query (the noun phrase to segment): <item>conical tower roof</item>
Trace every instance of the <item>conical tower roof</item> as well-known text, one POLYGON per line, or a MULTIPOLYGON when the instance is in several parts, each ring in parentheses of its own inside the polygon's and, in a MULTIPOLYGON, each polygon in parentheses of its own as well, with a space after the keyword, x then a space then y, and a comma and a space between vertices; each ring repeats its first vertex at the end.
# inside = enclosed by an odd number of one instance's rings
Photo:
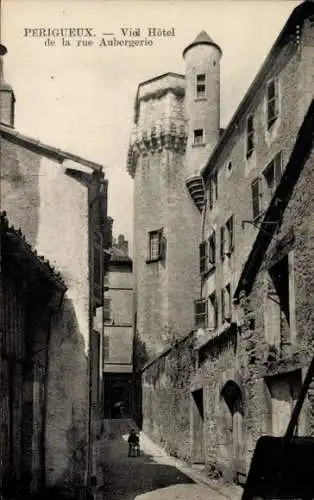
POLYGON ((206 31, 202 30, 198 35, 193 42, 186 47, 183 52, 183 56, 184 58, 186 52, 191 48, 197 45, 210 45, 216 47, 220 52, 222 55, 222 51, 221 49, 211 38, 207 33, 206 31))

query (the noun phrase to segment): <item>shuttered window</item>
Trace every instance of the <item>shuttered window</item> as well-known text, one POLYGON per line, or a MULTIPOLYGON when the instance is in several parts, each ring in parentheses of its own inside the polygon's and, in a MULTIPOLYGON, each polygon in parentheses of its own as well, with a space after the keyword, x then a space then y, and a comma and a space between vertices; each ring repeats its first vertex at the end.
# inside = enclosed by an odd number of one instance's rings
POLYGON ((247 141, 246 148, 246 154, 247 158, 250 157, 254 150, 254 119, 253 115, 251 115, 247 118, 246 143, 247 141))

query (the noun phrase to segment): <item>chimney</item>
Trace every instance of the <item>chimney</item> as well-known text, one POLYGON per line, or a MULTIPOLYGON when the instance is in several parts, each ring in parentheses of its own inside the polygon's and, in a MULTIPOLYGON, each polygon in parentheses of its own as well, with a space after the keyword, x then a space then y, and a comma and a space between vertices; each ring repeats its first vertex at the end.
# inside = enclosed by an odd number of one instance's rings
POLYGON ((6 54, 7 50, 4 45, 0 44, 0 122, 10 127, 14 127, 14 110, 15 98, 14 93, 12 87, 4 82, 3 65, 3 56, 6 54))

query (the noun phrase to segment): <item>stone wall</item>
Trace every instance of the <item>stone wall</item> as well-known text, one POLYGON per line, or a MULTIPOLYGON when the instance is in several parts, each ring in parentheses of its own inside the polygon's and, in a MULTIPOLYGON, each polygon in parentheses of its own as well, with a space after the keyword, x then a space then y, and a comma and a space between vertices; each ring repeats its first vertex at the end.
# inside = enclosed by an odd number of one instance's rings
POLYGON ((143 429, 152 439, 163 447, 173 456, 188 460, 190 456, 190 427, 189 422, 190 400, 190 382, 194 364, 192 339, 188 338, 176 345, 164 355, 160 356, 145 369, 142 376, 143 406, 145 410, 143 422, 143 429))

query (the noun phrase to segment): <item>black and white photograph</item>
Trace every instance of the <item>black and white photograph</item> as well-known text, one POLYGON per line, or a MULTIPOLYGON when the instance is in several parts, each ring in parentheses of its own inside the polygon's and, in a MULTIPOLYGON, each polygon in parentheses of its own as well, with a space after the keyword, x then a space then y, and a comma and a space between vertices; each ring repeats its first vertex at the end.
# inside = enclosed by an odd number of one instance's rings
POLYGON ((314 0, 0 0, 0 500, 203 500, 314 499, 314 0))

